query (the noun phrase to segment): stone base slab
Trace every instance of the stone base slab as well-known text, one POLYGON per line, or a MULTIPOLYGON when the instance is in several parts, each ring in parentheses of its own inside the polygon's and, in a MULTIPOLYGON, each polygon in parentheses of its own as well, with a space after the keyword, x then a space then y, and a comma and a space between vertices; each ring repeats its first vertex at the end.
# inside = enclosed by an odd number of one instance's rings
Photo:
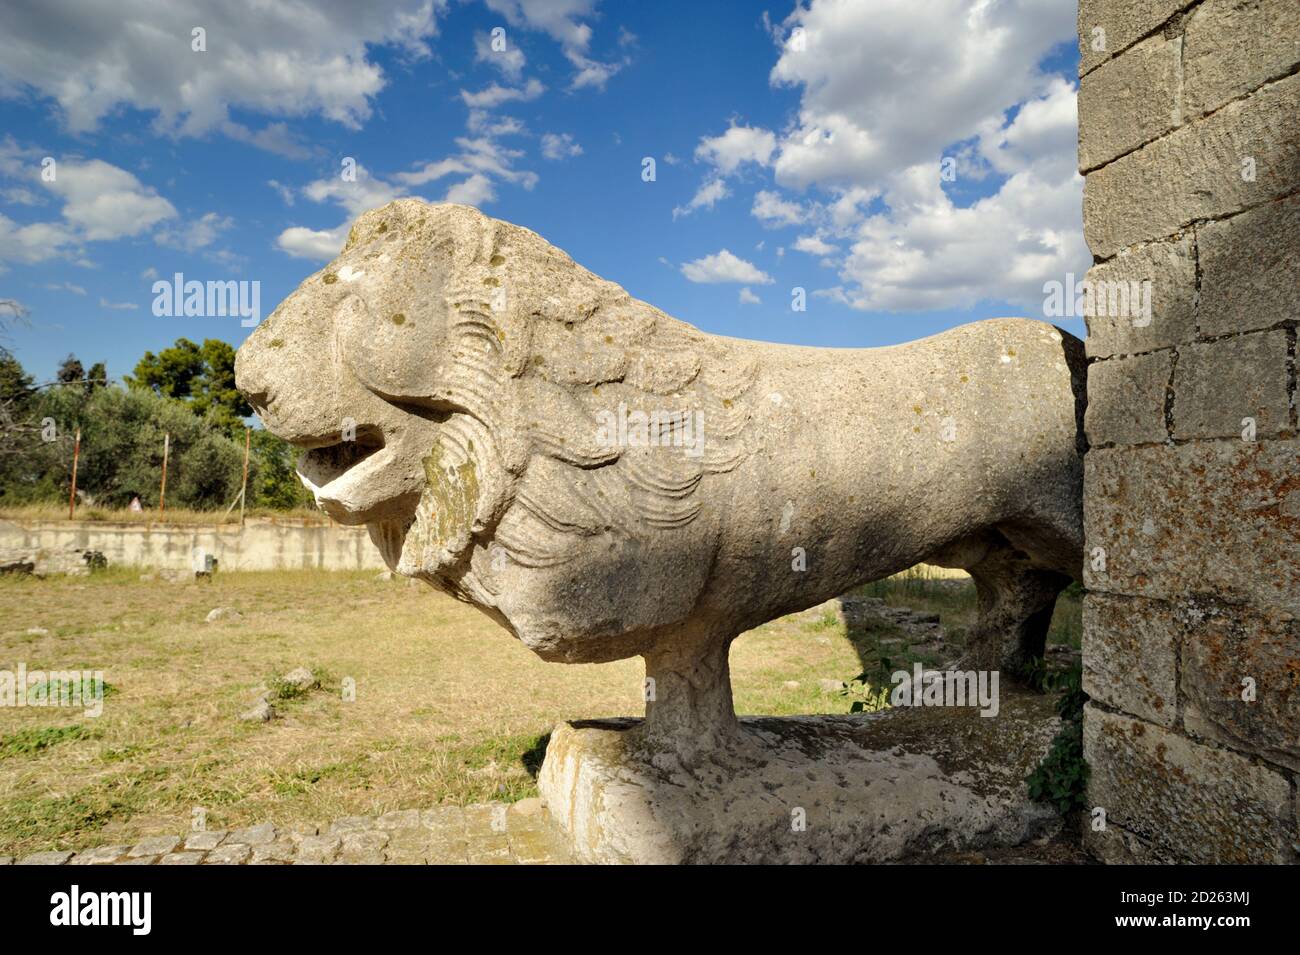
POLYGON ((1063 821, 1051 807, 1029 801, 1024 780, 1047 751, 1059 725, 1050 697, 1004 692, 999 716, 983 718, 968 708, 895 709, 863 716, 743 717, 740 738, 723 750, 691 755, 648 753, 641 747, 638 719, 621 718, 560 724, 551 737, 538 782, 547 809, 569 839, 574 857, 584 862, 658 864, 697 863, 882 863, 956 851, 1009 847, 1058 833, 1063 821))

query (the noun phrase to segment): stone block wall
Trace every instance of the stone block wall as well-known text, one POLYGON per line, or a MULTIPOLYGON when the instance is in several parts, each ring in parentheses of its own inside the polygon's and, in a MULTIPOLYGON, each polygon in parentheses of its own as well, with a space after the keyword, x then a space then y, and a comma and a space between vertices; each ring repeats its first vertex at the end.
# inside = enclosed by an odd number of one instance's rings
POLYGON ((1090 316, 1085 519, 1088 552, 1084 630, 1085 754, 1091 766, 1089 804, 1105 811, 1105 829, 1087 827, 1091 851, 1110 862, 1296 862, 1300 851, 1296 792, 1300 769, 1300 442, 1297 418, 1296 344, 1300 307, 1300 2, 1294 0, 1080 0, 1080 170, 1086 177, 1083 224, 1094 259, 1091 282, 1151 282, 1150 312, 1090 316))

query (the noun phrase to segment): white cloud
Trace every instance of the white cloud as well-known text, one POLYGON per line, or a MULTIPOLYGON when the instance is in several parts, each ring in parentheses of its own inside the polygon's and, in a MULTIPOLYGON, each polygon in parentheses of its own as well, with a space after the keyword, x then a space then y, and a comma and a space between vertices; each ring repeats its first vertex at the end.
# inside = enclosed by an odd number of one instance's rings
POLYGON ((523 151, 505 147, 490 136, 459 137, 455 141, 460 150, 458 154, 427 164, 413 171, 396 174, 393 178, 407 186, 417 186, 454 174, 478 173, 490 178, 495 178, 531 189, 538 180, 537 174, 531 171, 514 169, 513 163, 524 156, 523 151))
MULTIPOLYGON (((124 106, 156 114, 156 126, 169 134, 198 135, 226 127, 231 109, 280 116, 319 115, 354 129, 371 114, 371 100, 385 84, 382 68, 369 59, 370 46, 396 46, 408 57, 428 57, 427 38, 435 33, 435 13, 445 8, 445 0, 373 0, 361 16, 351 2, 269 3, 258 0, 234 0, 216 5, 196 0, 116 0, 113 4, 78 7, 75 13, 61 4, 0 4, 0 90, 13 95, 31 89, 56 101, 65 124, 74 132, 92 131, 103 117, 124 106), (192 50, 191 30, 200 25, 206 30, 206 53, 192 50)), ((243 132, 269 146, 283 143, 275 131, 243 132)))
POLYGON ((497 42, 498 49, 493 48, 494 38, 487 32, 479 31, 474 34, 475 61, 488 63, 500 71, 512 82, 519 82, 526 62, 526 57, 507 32, 497 42))
POLYGON ((743 163, 752 162, 762 166, 768 165, 776 145, 776 137, 771 131, 757 127, 749 127, 732 125, 726 132, 716 137, 702 138, 695 151, 695 159, 713 164, 723 176, 733 174, 743 163))
POLYGON ((536 78, 531 78, 521 87, 506 87, 494 82, 479 92, 474 93, 461 89, 460 94, 465 104, 473 109, 492 109, 506 102, 517 101, 527 102, 538 98, 546 89, 536 78))
POLYGON ((547 133, 542 136, 541 149, 543 157, 550 160, 558 160, 583 154, 582 147, 574 141, 573 137, 567 133, 559 134, 547 133))
POLYGON ((1037 311, 1043 281, 1071 271, 1082 274, 1091 262, 1081 234, 1081 179, 1075 171, 1077 126, 1074 84, 1057 75, 1043 73, 1038 65, 1056 45, 1074 41, 1076 5, 1069 0, 1010 0, 973 4, 965 0, 814 0, 796 7, 780 27, 780 56, 769 77, 772 85, 794 87, 801 96, 796 118, 769 149, 762 130, 733 126, 724 136, 702 140, 697 155, 724 171, 750 162, 769 168, 776 185, 817 192, 798 202, 771 188, 756 193, 751 212, 764 226, 804 226, 793 247, 838 270, 839 283, 814 295, 862 310, 962 309, 983 302, 1010 302, 1037 311), (971 182, 997 175, 992 194, 963 206, 956 205, 938 177, 942 157, 957 157, 959 179, 971 182), (786 40, 795 26, 803 29, 803 50, 786 40))
POLYGON ((306 144, 282 122, 271 123, 259 130, 251 130, 241 124, 226 120, 220 127, 224 133, 234 139, 289 159, 308 159, 314 151, 306 144))
POLYGON ((134 310, 139 308, 138 304, 129 302, 121 302, 117 303, 111 302, 102 297, 99 300, 100 307, 112 310, 134 310))
POLYGON ((683 264, 681 268, 682 273, 689 281, 697 283, 722 283, 771 284, 773 279, 751 263, 736 256, 724 248, 717 253, 683 264))
POLYGON ((77 236, 64 225, 56 222, 45 222, 22 225, 0 213, 0 271, 5 261, 13 261, 25 264, 39 263, 63 254, 80 244, 77 236))
POLYGON ((161 230, 155 237, 159 243, 192 252, 210 246, 224 232, 230 229, 234 224, 232 219, 210 211, 198 219, 178 227, 161 230))
POLYGON ((140 275, 140 278, 147 281, 157 279, 159 274, 155 268, 149 267, 144 270, 140 275))
POLYGON ((1030 101, 1011 124, 987 139, 996 146, 987 154, 992 165, 1015 170, 996 193, 965 207, 956 206, 943 190, 932 162, 917 165, 892 178, 883 198, 887 209, 868 218, 856 227, 851 248, 839 274, 859 287, 848 293, 855 308, 898 309, 968 307, 982 301, 1007 301, 1038 315, 1044 280, 1073 272, 1082 275, 1092 262, 1082 235, 1082 178, 1074 169, 1074 89, 1067 83, 1053 84, 1042 99, 1030 101), (1050 142, 1069 144, 1063 148, 1044 148, 1050 142))
POLYGON ((355 178, 345 180, 341 172, 326 178, 314 181, 302 189, 303 196, 317 203, 334 202, 343 207, 351 217, 355 217, 369 210, 406 195, 406 190, 374 177, 367 168, 358 163, 355 167, 355 178))
POLYGON ((86 296, 87 292, 85 288, 74 284, 70 282, 63 282, 61 283, 47 283, 42 287, 52 291, 66 291, 79 296, 86 296))
POLYGON ((483 111, 471 111, 468 124, 476 135, 456 137, 457 153, 384 178, 377 177, 359 163, 355 168, 355 181, 346 181, 338 174, 311 182, 300 191, 303 196, 317 203, 332 202, 347 212, 348 219, 333 229, 317 229, 295 226, 283 230, 277 239, 277 247, 291 255, 321 261, 332 259, 341 251, 353 219, 362 213, 398 198, 413 195, 411 189, 449 178, 464 177, 448 186, 442 200, 479 206, 495 200, 497 183, 504 182, 532 189, 540 178, 534 171, 515 168, 514 163, 525 155, 521 150, 509 148, 498 141, 496 136, 521 133, 525 130, 519 121, 506 118, 497 121, 483 111))
POLYGON ((747 286, 740 289, 738 299, 740 305, 745 305, 752 304, 757 305, 761 304, 761 298, 747 286))
POLYGON ((944 147, 971 138, 1015 104, 1041 93, 1046 79, 1037 65, 1054 44, 1074 40, 1077 5, 1070 0, 1017 0, 972 4, 966 0, 880 0, 870 5, 847 0, 813 0, 808 7, 797 7, 782 25, 785 32, 801 26, 805 42, 801 51, 787 42, 770 76, 772 83, 803 88, 797 123, 782 139, 775 165, 777 182, 799 187, 815 184, 874 186, 878 180, 922 162, 937 162, 944 147))
POLYGON ((271 186, 277 193, 286 206, 290 206, 294 205, 295 198, 293 189, 275 179, 267 180, 267 185, 271 186))
POLYGON ((18 188, 42 188, 61 202, 62 220, 20 224, 0 213, 0 260, 32 264, 66 256, 82 263, 86 260, 77 254, 85 242, 112 240, 139 235, 178 215, 171 203, 127 171, 100 160, 65 159, 54 165, 55 179, 46 182, 40 175, 39 150, 18 146, 10 137, 0 144, 0 175, 17 178, 24 184, 18 188))
POLYGON ((58 165, 56 179, 43 185, 64 200, 63 216, 83 238, 90 241, 107 240, 138 235, 162 221, 178 215, 171 203, 140 183, 133 174, 95 158, 88 161, 64 161, 58 165))
POLYGON ((467 179, 450 187, 444 197, 444 201, 476 206, 480 206, 494 200, 496 196, 495 190, 491 180, 478 172, 467 179))
POLYGON ((686 205, 675 207, 672 214, 674 220, 701 208, 711 209, 718 202, 729 194, 723 179, 719 178, 713 178, 703 183, 692 198, 686 205))
POLYGON ((807 212, 797 203, 784 199, 777 193, 761 189, 755 196, 751 214, 766 226, 771 227, 805 224, 808 220, 807 212))
POLYGON ((314 230, 303 227, 291 227, 284 230, 277 238, 277 246, 291 256, 327 262, 337 256, 343 248, 351 223, 345 223, 331 230, 314 230))
POLYGON ((827 242, 816 234, 798 237, 792 247, 798 251, 813 255, 826 256, 839 251, 838 247, 827 242))
POLYGON ((20 187, 14 187, 5 190, 2 194, 5 202, 14 205, 34 206, 42 204, 45 200, 34 191, 20 187))
POLYGON ((626 62, 601 62, 589 57, 592 28, 581 20, 594 16, 598 0, 485 0, 489 9, 504 16, 510 24, 544 32, 560 43, 564 55, 577 70, 570 84, 571 90, 589 87, 603 88, 608 80, 624 66, 626 62))
POLYGON ((326 261, 338 255, 345 243, 352 219, 364 212, 406 195, 407 191, 404 187, 391 184, 374 177, 366 167, 357 164, 355 168, 355 180, 343 180, 341 172, 328 178, 313 181, 300 191, 303 196, 317 203, 333 202, 343 208, 349 219, 332 229, 319 230, 298 226, 286 228, 277 238, 277 247, 293 256, 321 261, 326 261))

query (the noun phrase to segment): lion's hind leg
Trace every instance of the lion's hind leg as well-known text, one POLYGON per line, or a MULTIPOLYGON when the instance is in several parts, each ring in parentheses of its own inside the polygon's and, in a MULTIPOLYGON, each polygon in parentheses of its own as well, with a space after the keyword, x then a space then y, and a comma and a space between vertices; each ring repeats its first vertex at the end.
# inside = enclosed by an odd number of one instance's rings
POLYGON ((1032 558, 1003 541, 990 547, 980 559, 965 568, 975 583, 977 595, 977 621, 968 634, 961 666, 968 669, 998 670, 1013 675, 1023 674, 1029 662, 1042 656, 1057 597, 1071 582, 1070 576, 1043 567, 1032 558))

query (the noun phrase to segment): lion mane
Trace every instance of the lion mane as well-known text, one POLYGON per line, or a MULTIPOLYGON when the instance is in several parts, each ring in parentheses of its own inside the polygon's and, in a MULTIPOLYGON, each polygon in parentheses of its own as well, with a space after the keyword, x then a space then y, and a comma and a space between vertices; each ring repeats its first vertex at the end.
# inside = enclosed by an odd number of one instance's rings
MULTIPOLYGON (((699 486, 711 476, 732 470, 754 450, 747 394, 756 376, 755 362, 725 340, 707 336, 593 274, 530 230, 486 217, 471 207, 400 200, 363 215, 352 228, 344 252, 368 246, 387 252, 399 237, 398 255, 420 257, 441 274, 441 300, 411 306, 445 315, 440 360, 418 334, 422 315, 346 330, 340 341, 363 383, 389 401, 438 421, 436 442, 423 462, 427 483, 413 520, 373 524, 370 532, 391 566, 457 592, 477 547, 525 568, 551 567, 573 559, 585 539, 604 532, 636 539, 689 525, 700 515, 699 486), (599 438, 601 417, 623 412, 660 423, 658 446, 632 446, 599 438), (702 452, 692 456, 670 447, 686 419, 703 422, 702 452)), ((489 574, 473 582, 492 593, 489 574)))

